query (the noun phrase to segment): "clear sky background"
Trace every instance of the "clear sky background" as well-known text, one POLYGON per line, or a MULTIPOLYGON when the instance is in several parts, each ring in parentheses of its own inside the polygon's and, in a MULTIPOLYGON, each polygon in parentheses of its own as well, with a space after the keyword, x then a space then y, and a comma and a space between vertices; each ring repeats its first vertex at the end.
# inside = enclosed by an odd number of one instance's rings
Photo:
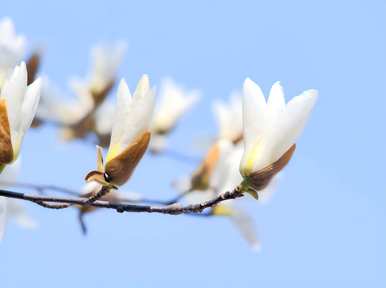
MULTIPOLYGON (((386 287, 386 253, 385 129, 386 101, 386 1, 193 1, 1 1, 0 14, 14 18, 18 32, 25 34, 34 46, 43 46, 45 50, 42 72, 65 88, 70 75, 83 75, 87 70, 89 48, 96 42, 120 39, 129 41, 128 51, 121 73, 133 89, 142 72, 148 74, 155 85, 165 76, 171 76, 187 87, 201 89, 204 98, 183 122, 170 141, 176 150, 189 154, 200 154, 192 143, 215 134, 216 128, 211 111, 211 104, 214 98, 227 98, 232 90, 240 88, 245 77, 250 76, 267 92, 274 81, 281 80, 288 99, 309 88, 317 88, 320 92, 320 98, 300 141, 295 156, 287 168, 272 201, 267 205, 260 205, 250 200, 247 206, 254 215, 262 244, 261 254, 252 253, 227 220, 140 214, 117 214, 111 211, 100 211, 88 216, 89 235, 83 238, 77 223, 75 210, 52 211, 27 204, 29 212, 39 221, 38 231, 25 231, 10 223, 5 240, 0 245, 0 287, 14 287, 310 287, 386 287)), ((80 188, 86 172, 95 166, 95 150, 93 146, 78 142, 64 145, 57 141, 57 131, 49 128, 29 132, 23 145, 23 168, 19 180, 80 188)), ((172 159, 146 157, 125 189, 142 192, 149 197, 167 198, 173 194, 169 182, 192 171, 195 163, 180 163, 172 159)))

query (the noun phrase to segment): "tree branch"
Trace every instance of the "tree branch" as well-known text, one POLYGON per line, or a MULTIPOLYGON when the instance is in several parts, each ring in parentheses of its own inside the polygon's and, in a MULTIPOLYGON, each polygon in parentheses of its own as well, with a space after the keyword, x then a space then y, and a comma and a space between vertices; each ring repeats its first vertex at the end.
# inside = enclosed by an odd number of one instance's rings
POLYGON ((183 214, 200 213, 207 208, 210 208, 226 200, 234 199, 244 196, 240 188, 236 187, 233 191, 227 191, 210 200, 197 204, 182 206, 179 204, 174 204, 162 207, 163 206, 140 205, 121 203, 98 200, 91 203, 87 198, 71 198, 48 196, 33 195, 5 190, 0 189, 0 196, 29 201, 37 204, 46 208, 57 209, 70 207, 71 205, 88 206, 102 208, 113 209, 120 213, 125 212, 139 212, 156 213, 174 215, 183 214))
MULTIPOLYGON (((86 195, 82 195, 82 193, 76 191, 71 189, 55 185, 40 184, 36 184, 25 182, 12 182, 0 181, 0 185, 3 187, 12 187, 29 189, 34 190, 40 194, 46 194, 46 191, 55 191, 62 194, 83 198, 86 198, 86 195)), ((168 200, 164 200, 147 198, 141 196, 139 197, 125 197, 119 196, 119 201, 125 203, 142 203, 156 205, 169 205, 179 201, 188 193, 185 192, 172 198, 168 200)))

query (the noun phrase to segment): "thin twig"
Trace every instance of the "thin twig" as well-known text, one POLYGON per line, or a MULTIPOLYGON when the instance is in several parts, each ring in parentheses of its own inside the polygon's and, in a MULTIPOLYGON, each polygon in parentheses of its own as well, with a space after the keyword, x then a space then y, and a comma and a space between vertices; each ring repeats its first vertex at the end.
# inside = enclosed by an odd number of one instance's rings
POLYGON ((64 204, 56 203, 53 204, 42 201, 31 201, 45 208, 56 209, 64 209, 69 207, 73 205, 72 204, 62 203, 64 204))
POLYGON ((98 200, 107 194, 113 189, 111 188, 106 186, 102 186, 100 190, 98 192, 91 196, 87 198, 87 200, 85 204, 89 204, 94 202, 98 200))
POLYGON ((84 215, 85 215, 80 209, 78 212, 78 220, 80 224, 81 230, 83 235, 86 235, 88 230, 85 222, 84 221, 84 215))
MULTIPOLYGON (((0 181, 0 185, 3 187, 9 187, 24 188, 34 190, 40 194, 46 194, 45 191, 55 191, 62 194, 83 198, 88 198, 83 194, 71 189, 55 185, 40 184, 36 184, 25 182, 10 182, 0 181)), ((118 201, 122 203, 142 203, 156 205, 169 205, 179 201, 179 200, 185 196, 185 192, 181 194, 176 196, 171 199, 167 200, 154 199, 142 197, 137 197, 133 198, 121 196, 120 195, 118 201)))
MULTIPOLYGON (((176 204, 161 207, 146 205, 138 205, 104 201, 100 200, 90 203, 88 199, 80 198, 69 198, 48 196, 32 195, 0 189, 0 196, 11 198, 24 200, 39 204, 44 203, 49 203, 74 204, 82 206, 89 206, 101 208, 113 209, 120 213, 125 212, 138 212, 157 213, 175 215, 182 214, 199 213, 208 208, 210 208, 225 200, 235 199, 244 196, 240 188, 236 187, 233 191, 223 193, 212 199, 201 203, 183 206, 176 204)), ((50 206, 45 208, 51 208, 50 206)))
POLYGON ((69 195, 74 196, 81 196, 81 194, 71 189, 54 185, 38 184, 29 183, 25 182, 13 182, 1 181, 0 184, 2 186, 23 188, 36 190, 38 192, 44 194, 45 191, 55 191, 69 195))

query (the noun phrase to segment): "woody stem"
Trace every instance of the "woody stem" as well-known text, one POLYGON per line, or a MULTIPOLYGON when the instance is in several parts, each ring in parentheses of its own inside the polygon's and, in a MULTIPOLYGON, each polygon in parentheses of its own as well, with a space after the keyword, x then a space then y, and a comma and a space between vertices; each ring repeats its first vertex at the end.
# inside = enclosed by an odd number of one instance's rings
MULTIPOLYGON (((5 190, 0 189, 0 196, 9 198, 18 199, 40 204, 43 203, 51 203, 49 204, 59 203, 65 206, 64 204, 75 204, 81 206, 89 206, 101 208, 113 209, 120 213, 125 212, 139 212, 156 213, 173 215, 197 213, 201 213, 204 209, 210 208, 226 200, 235 199, 243 196, 242 192, 238 187, 231 191, 225 192, 210 200, 201 203, 183 206, 176 204, 165 206, 138 205, 97 200, 93 202, 89 202, 89 199, 75 197, 77 198, 71 198, 48 196, 33 195, 5 190)), ((45 208, 50 208, 57 209, 57 206, 49 207, 52 205, 44 205, 45 208)))

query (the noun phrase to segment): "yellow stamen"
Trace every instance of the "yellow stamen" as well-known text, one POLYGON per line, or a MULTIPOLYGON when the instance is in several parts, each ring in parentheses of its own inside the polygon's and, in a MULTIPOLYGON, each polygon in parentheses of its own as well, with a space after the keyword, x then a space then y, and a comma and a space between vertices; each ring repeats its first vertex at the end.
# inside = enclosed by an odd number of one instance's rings
POLYGON ((245 165, 242 168, 242 172, 243 176, 247 176, 253 172, 253 167, 257 160, 261 155, 261 149, 262 145, 259 144, 261 143, 256 143, 258 144, 255 144, 248 154, 247 157, 245 165))
POLYGON ((222 205, 220 204, 216 206, 212 209, 213 215, 222 216, 232 216, 234 212, 232 208, 226 205, 222 205))
POLYGON ((120 145, 118 144, 116 144, 112 146, 108 151, 106 158, 106 163, 113 159, 114 158, 118 155, 121 153, 119 153, 121 149, 120 150, 120 145))

